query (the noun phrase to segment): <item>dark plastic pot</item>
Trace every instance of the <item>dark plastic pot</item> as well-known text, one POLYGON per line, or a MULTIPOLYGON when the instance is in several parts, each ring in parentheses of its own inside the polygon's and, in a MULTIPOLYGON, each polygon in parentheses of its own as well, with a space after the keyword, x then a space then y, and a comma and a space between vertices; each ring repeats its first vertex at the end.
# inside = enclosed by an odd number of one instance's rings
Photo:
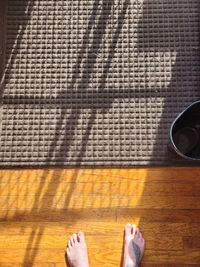
POLYGON ((200 161, 200 101, 197 101, 184 110, 174 121, 171 126, 170 131, 170 141, 169 148, 174 151, 180 156, 183 158, 194 161, 200 161))

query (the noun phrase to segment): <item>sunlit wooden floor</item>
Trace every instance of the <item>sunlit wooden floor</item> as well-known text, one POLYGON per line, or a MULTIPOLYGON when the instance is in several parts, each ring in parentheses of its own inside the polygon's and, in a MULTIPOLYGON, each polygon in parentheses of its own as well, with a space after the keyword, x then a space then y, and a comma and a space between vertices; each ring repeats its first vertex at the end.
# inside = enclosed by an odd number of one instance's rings
POLYGON ((66 241, 71 234, 80 230, 84 231, 86 235, 91 266, 100 267, 113 267, 120 266, 122 251, 123 231, 125 223, 129 222, 138 224, 146 240, 146 250, 142 266, 151 267, 173 267, 200 266, 200 168, 164 168, 160 169, 57 169, 35 170, 0 170, 0 266, 9 267, 23 266, 54 267, 65 266, 64 253, 66 241))

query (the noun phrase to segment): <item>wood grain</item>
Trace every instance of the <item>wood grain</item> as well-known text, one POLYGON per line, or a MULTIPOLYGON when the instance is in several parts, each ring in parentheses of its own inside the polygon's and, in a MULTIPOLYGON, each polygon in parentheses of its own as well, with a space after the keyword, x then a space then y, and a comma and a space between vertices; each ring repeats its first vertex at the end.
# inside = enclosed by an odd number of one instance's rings
POLYGON ((58 267, 65 266, 64 253, 66 242, 71 234, 80 230, 85 231, 91 266, 112 267, 120 266, 123 244, 123 233, 124 225, 129 222, 138 224, 146 240, 146 249, 142 267, 198 267, 200 263, 200 168, 179 168, 119 169, 103 169, 99 168, 93 169, 66 169, 24 169, 0 170, 0 267, 30 266, 35 267, 58 267))

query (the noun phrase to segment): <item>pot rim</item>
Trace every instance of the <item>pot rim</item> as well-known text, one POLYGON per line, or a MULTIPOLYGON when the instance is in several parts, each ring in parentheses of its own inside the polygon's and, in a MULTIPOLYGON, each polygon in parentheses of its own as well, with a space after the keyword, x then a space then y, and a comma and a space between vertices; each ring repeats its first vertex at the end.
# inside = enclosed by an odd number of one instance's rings
POLYGON ((173 147, 173 148, 177 154, 183 158, 187 159, 188 160, 196 161, 200 161, 200 159, 193 158, 185 155, 179 151, 179 150, 176 146, 173 140, 172 134, 173 128, 178 119, 189 109, 193 106, 197 104, 200 104, 200 100, 194 102, 190 105, 183 111, 178 115, 171 125, 169 133, 171 143, 173 147))

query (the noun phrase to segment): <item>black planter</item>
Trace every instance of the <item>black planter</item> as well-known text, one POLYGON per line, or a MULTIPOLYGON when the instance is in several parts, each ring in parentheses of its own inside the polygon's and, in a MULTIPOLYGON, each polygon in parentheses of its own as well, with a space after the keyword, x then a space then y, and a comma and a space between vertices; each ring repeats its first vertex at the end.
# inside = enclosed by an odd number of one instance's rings
POLYGON ((198 101, 192 104, 179 115, 174 121, 171 126, 170 131, 170 141, 169 148, 174 151, 180 156, 186 159, 194 161, 200 161, 200 101, 198 101))

